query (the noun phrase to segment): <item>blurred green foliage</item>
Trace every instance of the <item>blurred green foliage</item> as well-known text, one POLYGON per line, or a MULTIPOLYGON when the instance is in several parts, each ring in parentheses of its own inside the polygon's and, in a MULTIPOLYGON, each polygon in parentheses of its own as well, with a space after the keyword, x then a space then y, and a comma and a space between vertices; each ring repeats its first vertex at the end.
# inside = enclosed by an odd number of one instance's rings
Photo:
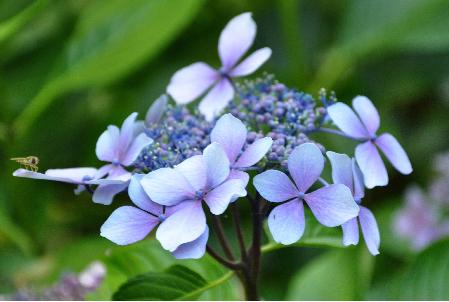
MULTIPOLYGON (((151 270, 163 270, 174 262, 167 253, 150 248, 142 249, 148 242, 125 248, 119 248, 99 237, 99 227, 115 207, 127 201, 123 198, 110 207, 93 204, 88 195, 73 196, 71 186, 13 178, 11 174, 17 166, 8 159, 14 156, 38 155, 41 160, 40 168, 83 166, 100 166, 93 153, 96 140, 107 124, 119 122, 132 111, 139 111, 141 118, 153 100, 163 93, 172 73, 187 64, 200 60, 218 65, 216 47, 220 30, 232 16, 251 10, 258 25, 257 46, 270 46, 274 56, 263 68, 286 84, 316 95, 320 87, 336 91, 340 100, 349 101, 357 94, 367 95, 374 101, 382 116, 381 130, 393 133, 407 150, 414 166, 414 173, 406 178, 391 170, 390 186, 370 191, 365 201, 378 217, 382 237, 381 254, 374 259, 367 256, 364 246, 346 250, 297 247, 286 250, 276 250, 266 255, 263 270, 262 296, 266 299, 314 299, 405 298, 448 299, 448 290, 437 286, 447 284, 447 263, 439 263, 449 251, 448 243, 438 243, 416 258, 392 233, 390 222, 393 212, 401 201, 403 189, 412 182, 426 183, 431 175, 429 163, 434 153, 449 149, 449 0, 346 0, 342 1, 258 0, 239 1, 235 0, 133 0, 129 1, 75 0, 0 0, 0 293, 7 293, 24 286, 45 286, 57 279, 63 271, 79 271, 94 259, 103 259, 112 268, 105 284, 92 299, 107 299, 128 277, 151 270), (135 271, 132 265, 123 273, 121 263, 130 263, 125 257, 135 257, 135 271)), ((353 154, 354 145, 338 138, 317 134, 317 139, 333 150, 353 154)), ((201 269, 206 260, 182 262, 209 281, 220 277, 220 268, 201 269), (217 274, 206 275, 209 270, 217 274)), ((242 293, 226 293, 226 286, 217 288, 204 298, 234 299, 242 293)))

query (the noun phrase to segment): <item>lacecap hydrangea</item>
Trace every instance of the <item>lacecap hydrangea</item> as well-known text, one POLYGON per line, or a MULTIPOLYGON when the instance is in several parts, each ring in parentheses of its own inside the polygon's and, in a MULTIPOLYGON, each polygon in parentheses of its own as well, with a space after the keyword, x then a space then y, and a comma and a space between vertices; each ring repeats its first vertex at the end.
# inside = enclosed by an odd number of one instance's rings
POLYGON ((121 127, 110 125, 99 138, 95 150, 98 159, 107 163, 98 169, 93 167, 60 169, 52 169, 42 173, 20 169, 14 172, 15 176, 58 181, 77 185, 76 194, 88 190, 96 203, 110 205, 118 193, 128 194, 130 204, 115 209, 101 228, 101 235, 119 245, 127 245, 144 239, 154 230, 156 238, 163 248, 177 258, 200 258, 207 252, 218 261, 229 268, 237 271, 248 288, 257 277, 260 261, 263 222, 267 219, 272 238, 277 243, 287 245, 301 240, 306 225, 304 211, 307 206, 317 221, 326 227, 343 227, 342 245, 359 244, 359 226, 369 251, 374 255, 379 254, 380 236, 375 217, 369 209, 361 204, 366 188, 388 185, 388 175, 379 149, 401 174, 410 174, 412 168, 406 153, 396 139, 389 133, 377 134, 381 119, 373 103, 366 96, 356 96, 352 102, 352 108, 337 99, 334 94, 321 89, 317 98, 281 83, 272 75, 266 74, 254 79, 241 79, 259 69, 271 57, 271 49, 264 47, 245 56, 253 44, 257 29, 251 13, 243 13, 230 21, 221 33, 218 44, 218 53, 222 67, 214 68, 203 62, 194 63, 177 71, 170 80, 166 93, 152 104, 143 120, 137 120, 137 112, 128 116, 121 127), (354 156, 333 152, 311 138, 315 132, 325 132, 358 142, 354 156), (237 259, 221 226, 220 215, 232 211, 241 258, 237 259), (250 247, 242 235, 239 216, 248 214, 239 211, 238 205, 246 200, 251 204, 253 235, 250 247), (224 257, 214 250, 208 243, 213 233, 224 250, 224 257), (322 173, 328 158, 332 169, 332 183, 323 179, 322 173), (199 99, 199 105, 187 105, 199 99))

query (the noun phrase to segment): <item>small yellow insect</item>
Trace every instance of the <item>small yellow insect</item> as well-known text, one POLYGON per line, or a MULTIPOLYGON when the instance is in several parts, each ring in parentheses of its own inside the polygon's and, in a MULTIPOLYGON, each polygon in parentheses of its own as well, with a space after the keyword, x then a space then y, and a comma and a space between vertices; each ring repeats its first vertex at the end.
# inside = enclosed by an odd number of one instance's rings
POLYGON ((39 158, 35 156, 30 156, 26 157, 23 157, 11 158, 11 160, 15 161, 21 165, 23 165, 25 169, 29 169, 34 172, 37 172, 38 170, 39 158))

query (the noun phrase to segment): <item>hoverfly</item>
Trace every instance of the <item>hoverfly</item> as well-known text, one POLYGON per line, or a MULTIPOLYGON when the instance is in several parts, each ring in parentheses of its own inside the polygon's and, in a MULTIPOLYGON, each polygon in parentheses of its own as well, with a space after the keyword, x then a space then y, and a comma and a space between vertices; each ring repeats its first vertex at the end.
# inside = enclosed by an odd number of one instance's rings
POLYGON ((29 156, 27 157, 23 157, 11 158, 11 160, 15 161, 21 165, 22 166, 23 165, 25 169, 29 169, 34 172, 37 172, 38 170, 39 158, 35 156, 29 156))

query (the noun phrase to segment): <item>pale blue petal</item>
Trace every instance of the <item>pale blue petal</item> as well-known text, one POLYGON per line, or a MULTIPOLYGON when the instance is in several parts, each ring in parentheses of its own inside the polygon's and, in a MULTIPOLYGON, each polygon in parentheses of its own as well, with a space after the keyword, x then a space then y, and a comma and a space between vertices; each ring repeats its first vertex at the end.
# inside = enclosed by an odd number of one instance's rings
POLYGON ((364 179, 365 186, 370 189, 377 186, 386 186, 388 183, 388 175, 384 164, 376 147, 371 141, 367 141, 367 142, 360 144, 356 147, 355 154, 356 161, 362 172, 364 179))
POLYGON ((340 183, 346 185, 354 194, 353 187, 354 189, 353 182, 353 177, 352 160, 345 154, 336 153, 329 150, 326 154, 330 161, 332 168, 332 178, 334 183, 336 184, 340 183))
POLYGON ((124 206, 118 208, 113 212, 102 226, 100 235, 119 245, 128 245, 144 239, 159 222, 159 219, 143 211, 131 206, 124 206))
POLYGON ((235 164, 234 163, 241 151, 246 141, 247 135, 247 130, 244 124, 238 119, 229 113, 223 115, 216 123, 210 134, 211 142, 215 142, 220 144, 225 151, 231 164, 235 164))
POLYGON ((343 238, 343 245, 346 246, 353 245, 357 245, 359 241, 359 235, 358 222, 357 218, 353 218, 346 222, 346 223, 342 224, 343 238))
POLYGON ((321 174, 324 167, 324 158, 319 148, 313 143, 305 143, 295 148, 290 155, 288 159, 288 168, 289 172, 296 184, 299 190, 304 193, 315 183, 321 174))
POLYGON ((127 182, 123 184, 104 184, 100 185, 96 188, 92 198, 93 198, 93 202, 96 203, 106 205, 110 205, 113 201, 114 197, 119 193, 125 190, 126 190, 127 186, 128 186, 128 182, 127 182))
POLYGON ((228 158, 223 148, 220 144, 213 142, 204 149, 203 153, 203 157, 204 163, 206 167, 206 185, 208 189, 212 189, 219 185, 228 178, 230 171, 230 163, 228 158))
POLYGON ((253 183, 256 189, 262 197, 271 202, 282 202, 287 200, 298 196, 299 192, 294 185, 287 175, 282 172, 275 170, 268 170, 254 177, 253 183))
POLYGON ((129 166, 133 164, 144 148, 151 144, 154 141, 144 133, 140 133, 137 137, 136 136, 129 147, 126 151, 126 152, 121 159, 120 163, 125 166, 129 166))
POLYGON ((206 167, 204 163, 203 156, 201 155, 197 155, 189 158, 177 165, 174 169, 182 174, 186 178, 193 188, 197 191, 204 189, 206 185, 207 176, 206 167))
POLYGON ((210 209, 211 213, 215 215, 219 215, 223 213, 227 208, 229 204, 237 199, 237 198, 246 196, 245 184, 243 180, 237 179, 231 179, 226 181, 211 191, 207 193, 204 199, 210 209))
POLYGON ((176 250, 171 253, 177 259, 198 259, 202 257, 205 253, 208 239, 209 235, 209 230, 207 226, 202 235, 194 241, 182 244, 176 250))
POLYGON ((159 241, 163 248, 171 252, 175 251, 180 245, 191 242, 201 236, 204 232, 206 228, 206 219, 204 211, 203 211, 201 202, 197 201, 185 202, 185 206, 171 215, 161 223, 156 233, 156 237, 159 241))
POLYGON ((333 184, 319 189, 304 196, 304 199, 318 221, 322 224, 328 227, 333 227, 341 225, 351 219, 358 216, 359 208, 355 202, 349 188, 341 184, 333 184))
POLYGON ((360 212, 359 216, 360 224, 363 236, 368 249, 373 256, 379 254, 380 236, 378 226, 375 218, 371 211, 365 207, 361 206, 360 208, 360 212))
POLYGON ((250 55, 246 58, 229 72, 230 77, 237 77, 246 76, 253 73, 269 59, 272 53, 271 48, 266 47, 257 50, 250 55))
POLYGON ((112 125, 108 127, 106 131, 102 133, 97 142, 96 147, 96 154, 98 159, 102 161, 113 162, 119 159, 118 147, 119 145, 120 131, 118 127, 112 125))
POLYGON ((149 108, 146 114, 145 121, 145 126, 149 127, 149 126, 153 125, 158 124, 167 108, 168 99, 167 95, 163 94, 156 100, 153 103, 149 108))
POLYGON ((381 149, 390 162, 400 173, 405 174, 410 174, 413 170, 409 159, 405 151, 396 139, 390 133, 385 133, 378 137, 375 141, 376 145, 381 149))
POLYGON ((212 84, 218 80, 219 76, 218 72, 205 63, 201 62, 197 62, 183 68, 176 72, 171 79, 166 92, 171 95, 177 104, 186 104, 197 98, 205 92, 212 84))
POLYGON ((272 145, 272 138, 266 137, 257 140, 246 148, 237 161, 234 165, 235 168, 243 168, 250 167, 254 165, 260 161, 270 149, 272 145))
POLYGON ((293 200, 277 206, 270 213, 268 220, 268 225, 274 240, 279 243, 286 245, 297 242, 303 235, 305 226, 305 222, 303 202, 297 198, 293 200))
POLYGON ((128 194, 132 202, 140 208, 148 212, 158 215, 162 213, 162 206, 153 202, 144 190, 140 182, 144 176, 144 174, 134 174, 131 179, 128 189, 128 194))
POLYGON ((195 190, 184 176, 179 172, 171 168, 162 168, 151 172, 142 178, 141 183, 144 190, 153 201, 159 204, 169 206, 175 205, 186 200, 192 200, 195 195, 195 190))
POLYGON ((119 145, 118 145, 120 157, 122 159, 126 154, 127 150, 134 138, 134 132, 136 120, 138 113, 134 112, 125 119, 120 130, 119 145))
POLYGON ((374 136, 379 127, 380 123, 380 119, 379 114, 377 110, 373 104, 367 97, 363 96, 358 96, 353 99, 352 104, 354 109, 357 113, 360 119, 368 131, 370 136, 374 136))
POLYGON ((222 78, 219 82, 217 82, 201 101, 199 105, 199 109, 200 113, 204 115, 207 121, 211 121, 223 111, 223 110, 232 99, 234 95, 234 89, 230 81, 226 78, 222 78))
POLYGON ((256 24, 252 18, 251 13, 247 12, 239 15, 230 20, 221 33, 218 45, 218 51, 223 66, 225 70, 230 70, 241 58, 248 50, 254 42, 257 28, 256 24))
POLYGON ((343 103, 338 102, 328 107, 327 111, 330 117, 337 127, 341 129, 345 133, 352 137, 359 139, 368 139, 371 137, 367 130, 360 120, 359 118, 349 106, 343 103))

